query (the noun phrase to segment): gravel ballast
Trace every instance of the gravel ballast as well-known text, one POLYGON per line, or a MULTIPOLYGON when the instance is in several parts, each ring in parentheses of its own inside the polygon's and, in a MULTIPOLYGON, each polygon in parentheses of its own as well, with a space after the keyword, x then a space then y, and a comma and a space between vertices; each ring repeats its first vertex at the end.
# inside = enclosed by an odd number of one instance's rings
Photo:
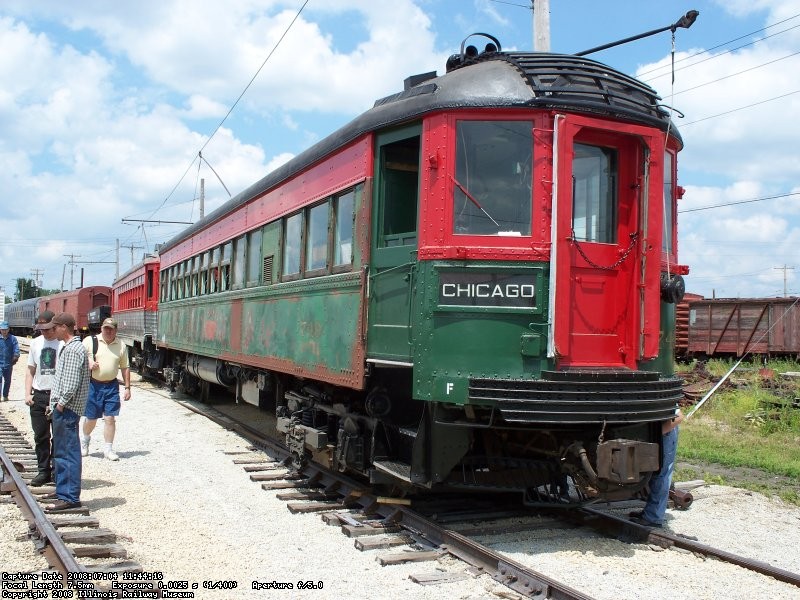
MULTIPOLYGON (((164 579, 198 584, 194 598, 482 598, 515 597, 486 575, 438 585, 421 586, 408 579, 411 574, 467 571, 464 564, 450 557, 433 562, 381 567, 374 558, 390 551, 359 552, 338 528, 326 526, 318 515, 291 514, 275 492, 262 490, 233 459, 259 455, 243 439, 165 397, 165 392, 134 387, 131 400, 125 404, 117 420, 116 463, 102 456, 102 423, 94 432, 88 457, 84 458, 82 501, 100 521, 100 526, 116 532, 130 559, 139 562, 147 572, 162 572, 164 579), (206 581, 236 582, 236 590, 203 590, 206 581), (253 589, 253 583, 292 583, 295 589, 253 589), (298 582, 322 582, 322 589, 298 590, 298 582)), ((798 588, 746 570, 675 549, 664 550, 644 544, 624 544, 577 529, 572 533, 554 532, 552 536, 538 532, 535 541, 524 533, 481 540, 511 557, 596 598, 730 598, 734 597, 799 598, 798 588)), ((696 537, 702 542, 800 573, 800 551, 797 542, 800 525, 800 509, 755 493, 722 486, 706 486, 693 490, 695 501, 688 511, 669 511, 667 527, 674 532, 696 537)), ((0 503, 0 563, 4 572, 34 571, 45 566, 30 542, 11 543, 28 529, 13 505, 0 503)), ((32 441, 28 409, 22 399, 24 374, 23 359, 15 369, 10 402, 0 403, 0 411, 32 441)))

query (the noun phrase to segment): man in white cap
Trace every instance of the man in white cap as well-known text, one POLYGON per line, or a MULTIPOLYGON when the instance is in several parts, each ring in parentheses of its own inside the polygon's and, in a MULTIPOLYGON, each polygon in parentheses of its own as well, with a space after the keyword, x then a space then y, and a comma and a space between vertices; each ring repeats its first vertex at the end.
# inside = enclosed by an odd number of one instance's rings
POLYGON ((123 397, 126 402, 131 398, 129 362, 126 345, 116 337, 117 323, 113 318, 107 318, 101 323, 101 336, 91 336, 84 339, 83 343, 89 357, 89 366, 91 377, 89 395, 84 414, 83 433, 81 440, 81 456, 88 456, 91 434, 96 425, 97 419, 102 417, 104 421, 103 433, 105 442, 104 457, 115 462, 120 458, 113 449, 116 426, 115 417, 119 414, 121 406, 117 372, 122 371, 125 391, 123 397))
POLYGON ((0 324, 0 381, 2 381, 2 401, 8 401, 11 383, 11 379, 13 367, 17 362, 20 356, 20 351, 18 342, 16 336, 10 334, 10 328, 8 322, 2 321, 0 324))

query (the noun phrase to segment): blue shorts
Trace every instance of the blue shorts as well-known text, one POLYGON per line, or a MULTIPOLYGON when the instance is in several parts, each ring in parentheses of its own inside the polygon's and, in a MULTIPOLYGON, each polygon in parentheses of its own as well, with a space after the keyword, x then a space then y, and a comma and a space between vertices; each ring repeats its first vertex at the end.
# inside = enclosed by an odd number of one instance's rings
POLYGON ((88 419, 94 420, 106 416, 115 416, 119 415, 121 405, 119 391, 119 383, 116 379, 103 383, 90 380, 89 393, 84 413, 84 416, 88 419))

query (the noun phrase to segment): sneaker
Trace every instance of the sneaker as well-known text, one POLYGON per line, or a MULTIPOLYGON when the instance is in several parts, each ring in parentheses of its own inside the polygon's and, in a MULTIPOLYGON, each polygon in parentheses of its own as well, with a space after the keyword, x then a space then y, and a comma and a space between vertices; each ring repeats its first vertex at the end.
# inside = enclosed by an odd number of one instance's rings
POLYGON ((39 487, 44 485, 44 484, 52 482, 51 474, 47 472, 40 472, 31 480, 30 485, 32 487, 39 487))
POLYGON ((9 401, 9 397, 5 396, 3 398, 2 396, 2 401, 6 402, 9 401))
POLYGON ((88 436, 84 438, 81 438, 80 442, 81 448, 81 456, 84 457, 88 456, 89 452, 90 437, 88 436))
POLYGON ((110 450, 105 451, 104 456, 107 459, 111 461, 118 461, 119 457, 116 452, 110 449, 110 450))

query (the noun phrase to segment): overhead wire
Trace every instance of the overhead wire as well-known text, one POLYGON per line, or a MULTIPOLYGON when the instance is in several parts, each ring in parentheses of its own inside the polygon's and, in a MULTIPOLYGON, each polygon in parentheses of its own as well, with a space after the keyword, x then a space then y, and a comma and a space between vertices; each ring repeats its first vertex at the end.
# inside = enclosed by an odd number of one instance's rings
POLYGON ((148 218, 150 218, 163 208, 178 188, 186 176, 196 160, 202 159, 201 153, 205 149, 228 118, 256 79, 261 71, 272 56, 300 16, 303 11, 310 0, 305 0, 297 12, 292 20, 283 32, 253 76, 231 106, 226 114, 208 137, 199 150, 196 157, 191 161, 179 179, 158 207, 152 212, 148 218))

